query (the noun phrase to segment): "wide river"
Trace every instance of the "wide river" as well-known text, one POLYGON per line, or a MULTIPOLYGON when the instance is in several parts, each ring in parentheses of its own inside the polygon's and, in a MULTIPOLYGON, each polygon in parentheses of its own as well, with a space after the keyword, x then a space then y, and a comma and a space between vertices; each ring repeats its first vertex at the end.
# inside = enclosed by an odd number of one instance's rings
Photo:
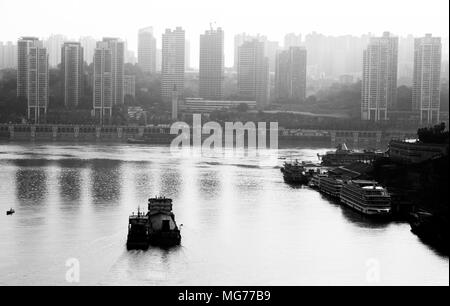
POLYGON ((0 149, 0 285, 293 285, 422 285, 449 284, 449 258, 436 252, 411 233, 409 224, 401 222, 383 222, 370 220, 307 187, 293 188, 284 183, 279 168, 284 158, 317 161, 317 154, 330 149, 305 146, 280 150, 276 159, 264 156, 249 156, 207 155, 171 152, 168 147, 97 144, 58 144, 2 143, 0 149), (182 245, 172 249, 151 248, 146 251, 127 251, 125 247, 128 215, 139 207, 146 209, 147 199, 155 194, 173 198, 177 223, 182 226, 182 245), (74 269, 79 262, 79 283, 71 283, 74 269), (17 213, 7 217, 5 211, 12 207, 17 213))

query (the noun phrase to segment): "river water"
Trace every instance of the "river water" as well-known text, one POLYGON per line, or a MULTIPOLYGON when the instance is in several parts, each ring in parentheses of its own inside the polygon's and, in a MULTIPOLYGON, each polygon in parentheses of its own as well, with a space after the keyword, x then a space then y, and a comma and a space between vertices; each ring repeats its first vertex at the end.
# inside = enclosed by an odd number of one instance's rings
POLYGON ((292 188, 284 183, 279 168, 284 158, 317 161, 317 154, 330 149, 305 146, 280 150, 275 164, 267 161, 267 156, 232 156, 171 153, 167 146, 137 146, 98 144, 59 144, 5 143, 0 145, 0 285, 302 285, 422 285, 449 284, 449 258, 436 252, 411 233, 407 223, 370 220, 306 187, 292 188), (152 248, 146 251, 126 251, 127 216, 139 206, 144 210, 149 196, 162 195, 173 198, 177 223, 182 225, 182 246, 167 250, 152 248), (73 283, 73 274, 74 262, 79 263, 79 282, 73 283), (5 211, 12 207, 17 212, 12 216, 6 216, 5 211))

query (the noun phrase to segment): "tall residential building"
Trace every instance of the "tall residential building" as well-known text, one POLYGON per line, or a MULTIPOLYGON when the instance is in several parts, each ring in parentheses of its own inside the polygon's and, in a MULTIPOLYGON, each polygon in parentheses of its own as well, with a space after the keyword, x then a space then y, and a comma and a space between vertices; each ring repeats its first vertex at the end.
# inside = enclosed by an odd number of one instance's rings
POLYGON ((49 72, 48 56, 47 49, 40 46, 31 46, 28 51, 28 86, 27 90, 28 112, 28 118, 32 121, 36 123, 42 122, 42 118, 46 116, 48 104, 49 72))
POLYGON ((101 123, 105 123, 105 118, 107 119, 111 117, 113 104, 113 83, 112 60, 113 62, 112 50, 107 44, 99 42, 94 52, 93 65, 94 63, 93 88, 93 105, 95 116, 101 123))
POLYGON ((291 47, 298 47, 302 46, 302 38, 301 34, 289 33, 285 35, 284 40, 284 49, 288 50, 291 47))
POLYGON ((407 35, 409 36, 399 38, 398 64, 398 72, 399 82, 401 78, 402 84, 398 84, 399 86, 403 84, 411 86, 412 82, 413 71, 414 63, 414 37, 411 35, 407 35))
POLYGON ((313 32, 305 36, 304 44, 308 53, 308 74, 314 78, 336 78, 344 74, 352 75, 358 78, 361 77, 363 56, 363 52, 369 41, 369 36, 365 35, 358 37, 350 35, 338 36, 328 36, 313 32))
POLYGON ((49 66, 55 68, 61 63, 61 48, 65 40, 66 41, 67 40, 65 36, 58 34, 54 35, 51 35, 44 43, 44 45, 47 49, 49 56, 49 66))
POLYGON ((220 100, 223 98, 224 90, 224 33, 220 27, 215 30, 213 29, 204 32, 204 34, 200 35, 200 48, 199 71, 199 96, 202 98, 214 100, 220 100))
POLYGON ((162 36, 162 71, 161 94, 162 97, 165 102, 171 102, 172 92, 175 84, 179 96, 183 96, 184 84, 185 62, 185 32, 181 27, 177 27, 175 30, 167 29, 162 36))
POLYGON ((239 47, 238 54, 238 93, 240 97, 250 100, 253 100, 257 102, 257 107, 261 109, 268 105, 270 89, 269 85, 269 63, 268 59, 265 55, 264 48, 264 43, 255 39, 254 40, 245 42, 239 47))
POLYGON ((158 48, 157 47, 156 54, 156 72, 161 72, 162 68, 162 49, 158 48))
POLYGON ((67 108, 73 108, 79 105, 81 99, 83 94, 83 70, 84 65, 83 52, 83 48, 79 42, 65 42, 61 49, 61 72, 63 83, 64 99, 64 103, 67 108))
POLYGON ((11 68, 15 68, 17 64, 17 46, 11 42, 10 41, 5 43, 1 42, 0 43, 0 69, 11 68))
POLYGON ((96 45, 98 49, 99 45, 103 48, 107 48, 111 50, 111 61, 112 91, 112 99, 113 105, 119 105, 123 104, 124 100, 124 94, 123 90, 124 82, 124 66, 125 46, 124 42, 116 38, 103 38, 103 40, 96 45))
POLYGON ((267 41, 267 37, 259 34, 255 35, 251 35, 246 33, 242 33, 234 36, 234 68, 237 72, 238 66, 239 48, 244 42, 251 41, 255 39, 259 41, 263 41, 263 42, 267 41))
POLYGON ((280 51, 277 56, 277 61, 275 77, 275 97, 278 101, 302 102, 306 99, 306 86, 307 64, 307 52, 305 48, 299 47, 291 47, 287 50, 280 51))
POLYGON ((271 41, 267 40, 263 42, 265 43, 264 51, 265 49, 265 55, 268 59, 269 63, 269 71, 271 72, 275 72, 276 63, 276 59, 277 53, 280 49, 278 41, 271 41))
POLYGON ((178 118, 178 95, 176 87, 176 85, 174 85, 174 87, 172 91, 172 102, 171 100, 172 111, 171 116, 172 120, 177 120, 178 118))
POLYGON ((443 61, 442 70, 441 68, 443 75, 441 75, 447 79, 448 79, 448 72, 449 54, 449 37, 447 36, 448 37, 443 37, 441 38, 442 50, 442 55, 443 61))
POLYGON ((191 41, 187 40, 185 42, 185 70, 189 70, 191 69, 191 65, 190 56, 191 56, 190 49, 191 49, 190 42, 191 41))
POLYGON ((97 44, 97 40, 95 38, 88 36, 82 36, 84 37, 80 37, 79 42, 80 42, 83 49, 83 57, 85 62, 89 65, 93 62, 94 52, 95 49, 97 44))
POLYGON ((363 120, 371 120, 376 121, 388 119, 388 109, 395 108, 397 92, 397 76, 398 38, 391 36, 389 32, 385 32, 382 37, 371 38, 366 50, 363 52, 363 67, 362 90, 361 116, 363 120))
POLYGON ((420 112, 420 117, 421 123, 431 124, 439 122, 440 102, 440 90, 442 49, 441 38, 439 37, 434 37, 430 34, 428 34, 424 37, 415 39, 414 58, 413 94, 413 108, 420 112))
POLYGON ((124 58, 124 63, 128 63, 133 65, 136 64, 136 59, 135 52, 133 50, 129 50, 126 45, 125 49, 124 58))
POLYGON ((270 72, 274 72, 275 70, 276 55, 279 49, 280 49, 278 41, 272 41, 268 40, 267 36, 259 34, 253 35, 242 33, 240 34, 236 34, 234 38, 234 66, 237 71, 238 63, 238 57, 239 47, 245 42, 256 40, 264 43, 264 56, 268 58, 269 64, 269 68, 270 72))
POLYGON ((138 33, 138 64, 141 68, 143 72, 148 73, 156 73, 156 58, 157 54, 156 43, 156 39, 153 34, 153 27, 145 27, 147 28, 140 29, 138 33))
POLYGON ((28 67, 29 63, 28 60, 30 48, 37 46, 42 46, 42 43, 35 37, 20 37, 17 43, 17 96, 26 99, 28 95, 28 71, 29 71, 28 67))
POLYGON ((130 96, 134 98, 135 98, 135 76, 133 75, 124 75, 124 96, 130 96))

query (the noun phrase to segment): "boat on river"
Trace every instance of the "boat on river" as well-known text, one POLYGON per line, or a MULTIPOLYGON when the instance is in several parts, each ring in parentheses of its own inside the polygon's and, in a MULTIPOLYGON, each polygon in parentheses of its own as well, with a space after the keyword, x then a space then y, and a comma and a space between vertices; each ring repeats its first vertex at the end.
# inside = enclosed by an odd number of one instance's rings
POLYGON ((309 183, 308 182, 308 176, 305 169, 304 165, 296 160, 293 162, 285 162, 282 168, 280 169, 283 174, 284 181, 289 184, 297 185, 301 185, 309 183))
POLYGON ((385 188, 381 186, 375 181, 361 180, 351 180, 342 186, 340 196, 341 203, 355 209, 360 212, 366 215, 377 216, 390 216, 391 210, 391 200, 390 195, 385 188))
POLYGON ((327 152, 323 155, 318 154, 319 159, 321 159, 322 165, 327 166, 343 166, 358 162, 365 163, 371 163, 377 158, 384 156, 385 153, 368 150, 361 151, 349 150, 345 143, 344 143, 337 146, 336 150, 327 152))
POLYGON ((168 247, 178 245, 181 243, 181 234, 176 222, 174 213, 172 211, 172 199, 161 197, 156 197, 154 198, 150 198, 148 204, 148 213, 142 213, 139 208, 137 214, 129 215, 129 221, 127 243, 127 249, 145 249, 152 245, 168 247))

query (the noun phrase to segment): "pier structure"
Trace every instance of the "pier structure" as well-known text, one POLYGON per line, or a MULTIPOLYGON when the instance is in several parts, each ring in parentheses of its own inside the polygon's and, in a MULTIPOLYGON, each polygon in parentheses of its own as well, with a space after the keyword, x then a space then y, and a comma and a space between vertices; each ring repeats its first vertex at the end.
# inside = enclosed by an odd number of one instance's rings
POLYGON ((391 140, 393 139, 397 140, 412 139, 417 138, 417 131, 415 130, 408 131, 396 130, 388 130, 384 131, 376 130, 318 130, 296 129, 282 129, 281 127, 279 138, 281 140, 285 139, 294 141, 297 140, 312 140, 328 142, 334 147, 341 143, 346 143, 355 148, 373 147, 377 149, 381 148, 391 140))

